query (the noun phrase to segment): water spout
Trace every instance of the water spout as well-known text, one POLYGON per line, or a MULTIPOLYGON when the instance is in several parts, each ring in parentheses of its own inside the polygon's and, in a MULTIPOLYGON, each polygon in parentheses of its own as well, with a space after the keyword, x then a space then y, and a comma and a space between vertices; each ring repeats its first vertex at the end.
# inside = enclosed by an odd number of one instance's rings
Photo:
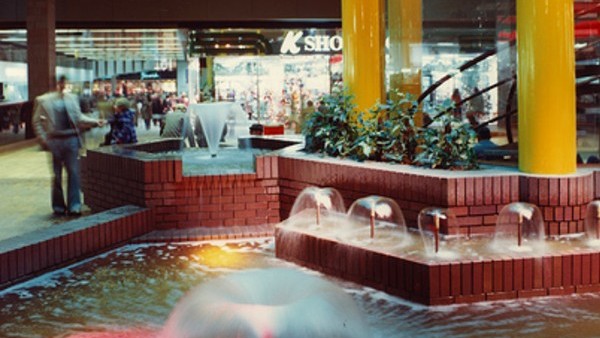
POLYGON ((302 223, 309 228, 319 228, 332 222, 326 221, 332 214, 341 215, 346 214, 343 200, 340 193, 333 188, 306 187, 297 197, 291 210, 289 220, 298 224, 302 223))
POLYGON ((532 204, 520 202, 515 202, 507 205, 500 211, 495 230, 494 239, 491 244, 494 251, 504 252, 508 251, 519 252, 530 252, 534 250, 541 252, 546 248, 545 240, 544 221, 539 208, 532 204))

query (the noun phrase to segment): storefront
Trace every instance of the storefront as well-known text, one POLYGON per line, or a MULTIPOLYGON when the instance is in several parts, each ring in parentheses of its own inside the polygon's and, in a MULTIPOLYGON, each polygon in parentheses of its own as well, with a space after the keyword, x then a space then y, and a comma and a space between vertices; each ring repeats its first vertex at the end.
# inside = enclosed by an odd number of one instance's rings
MULTIPOLYGON (((322 96, 336 90, 341 90, 342 58, 341 54, 342 44, 341 33, 337 30, 319 30, 315 29, 297 30, 276 30, 270 29, 240 36, 253 37, 250 44, 247 37, 238 39, 238 44, 216 40, 214 31, 209 32, 212 36, 211 44, 202 45, 194 51, 210 56, 216 47, 222 55, 217 55, 209 62, 205 62, 211 73, 205 81, 203 93, 210 93, 213 99, 219 101, 234 101, 242 103, 250 119, 265 124, 281 124, 297 130, 295 123, 300 113, 311 100, 316 105, 322 96)), ((200 33, 196 33, 197 41, 202 41, 200 33)), ((228 36, 232 33, 227 31, 228 36)))

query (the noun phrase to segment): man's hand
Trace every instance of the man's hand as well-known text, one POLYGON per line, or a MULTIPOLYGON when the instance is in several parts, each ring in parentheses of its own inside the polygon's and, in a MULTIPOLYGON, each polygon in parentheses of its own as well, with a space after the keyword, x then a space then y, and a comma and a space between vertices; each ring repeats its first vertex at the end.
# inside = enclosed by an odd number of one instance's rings
POLYGON ((97 125, 98 127, 102 127, 106 124, 106 120, 100 119, 99 121, 98 119, 97 125))

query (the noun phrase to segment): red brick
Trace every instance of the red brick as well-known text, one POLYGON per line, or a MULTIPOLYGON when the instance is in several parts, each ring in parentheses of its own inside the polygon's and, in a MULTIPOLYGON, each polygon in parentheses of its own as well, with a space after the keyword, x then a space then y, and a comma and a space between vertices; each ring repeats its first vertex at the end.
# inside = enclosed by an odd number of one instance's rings
POLYGON ((592 253, 591 256, 591 284, 599 284, 600 282, 600 254, 598 253, 592 253))
POLYGON ((555 206, 559 205, 559 180, 554 178, 550 178, 552 179, 549 179, 549 205, 551 206, 555 206))
POLYGON ((523 281, 524 275, 524 264, 523 259, 518 258, 514 258, 512 266, 513 269, 512 278, 513 276, 512 285, 513 290, 522 290, 524 285, 523 281))
POLYGON ((548 289, 548 295, 551 296, 560 296, 567 295, 575 293, 575 287, 572 286, 568 287, 564 287, 560 286, 562 287, 553 287, 548 289))
POLYGON ((491 190, 493 197, 493 204, 498 205, 503 203, 502 198, 502 177, 497 176, 493 176, 493 187, 491 190))
POLYGON ((579 293, 600 292, 600 285, 577 285, 579 286, 575 286, 575 292, 578 293, 579 293))
POLYGON ((554 209, 554 217, 553 219, 557 221, 563 221, 564 219, 563 211, 564 213, 563 207, 557 207, 555 208, 554 209))
POLYGON ((518 291, 518 298, 526 298, 539 297, 546 296, 547 294, 547 290, 545 289, 535 289, 531 290, 524 290, 518 291))
POLYGON ((454 304, 455 300, 455 298, 453 297, 439 297, 441 298, 431 299, 428 304, 428 305, 435 306, 449 305, 454 304))
POLYGON ((460 217, 457 219, 460 226, 481 225, 483 224, 483 217, 481 216, 472 216, 468 217, 460 217))
POLYGON ((8 280, 11 281, 15 280, 18 276, 18 268, 17 270, 18 262, 17 253, 15 250, 11 251, 7 254, 8 258, 8 280))
POLYGON ((470 262, 462 262, 461 265, 461 295, 469 295, 473 294, 473 270, 472 263, 470 262))
POLYGON ((463 178, 460 178, 456 179, 456 205, 459 206, 464 206, 465 204, 466 199, 465 186, 465 179, 463 178))
POLYGON ((509 292, 500 292, 490 293, 486 294, 486 300, 489 301, 505 300, 516 299, 517 297, 517 292, 515 291, 511 291, 509 292))
POLYGON ((572 204, 580 205, 584 203, 586 201, 584 201, 583 182, 583 178, 581 177, 577 179, 577 202, 572 204))
POLYGON ((440 296, 440 266, 438 265, 434 264, 430 265, 428 270, 429 288, 428 293, 430 298, 439 298, 440 296))
POLYGON ((527 201, 532 204, 539 205, 539 196, 538 183, 538 179, 534 177, 528 177, 527 180, 528 188, 528 192, 527 201))
POLYGON ((485 301, 486 299, 485 295, 481 294, 479 295, 463 295, 455 297, 455 303, 460 304, 467 304, 485 301))
POLYGON ((447 204, 450 207, 454 206, 457 204, 456 193, 456 179, 448 178, 445 179, 446 184, 446 188, 447 204))
POLYGON ((473 262, 472 273, 473 278, 472 283, 472 293, 475 295, 483 295, 483 280, 484 276, 483 271, 483 262, 479 261, 481 262, 473 262))
POLYGON ((442 264, 444 265, 440 265, 440 296, 443 297, 447 297, 451 295, 451 272, 450 265, 448 264, 442 264))
POLYGON ((4 254, 0 254, 0 284, 7 282, 9 279, 9 269, 10 271, 9 264, 9 254, 7 253, 2 253, 4 254))
POLYGON ((572 268, 573 270, 572 260, 572 256, 570 255, 565 255, 563 256, 562 257, 562 285, 564 286, 568 286, 573 285, 572 268))
POLYGON ((539 178, 539 203, 538 201, 539 206, 544 206, 548 205, 549 201, 549 180, 545 178, 541 178, 540 180, 539 178))
POLYGON ((475 181, 473 177, 468 177, 466 178, 465 179, 465 201, 466 205, 473 205, 475 202, 475 189, 474 184, 475 186, 475 181))
POLYGON ((493 291, 493 268, 492 261, 484 261, 483 264, 483 289, 484 293, 488 293, 493 291))
POLYGON ((581 285, 582 283, 582 255, 580 254, 573 254, 573 281, 573 285, 581 285))
POLYGON ((476 177, 474 181, 474 200, 476 205, 483 205, 484 203, 484 196, 483 196, 487 189, 486 190, 483 184, 484 181, 482 177, 476 177))
POLYGON ((534 258, 533 261, 533 289, 539 289, 544 287, 543 280, 544 275, 543 274, 543 260, 540 256, 539 258, 534 258))
POLYGON ((510 196, 510 200, 511 202, 518 201, 519 199, 519 177, 517 176, 511 176, 510 179, 510 192, 511 190, 510 196))
POLYGON ((591 255, 589 254, 583 254, 582 257, 582 266, 581 264, 582 279, 581 281, 583 285, 587 285, 591 283, 591 255))
POLYGON ((497 222, 498 216, 499 215, 487 215, 489 216, 484 216, 483 220, 483 224, 486 225, 493 225, 495 226, 497 222))
POLYGON ((564 210, 564 219, 567 221, 572 221, 574 219, 573 216, 573 207, 565 207, 564 210))
POLYGON ((492 264, 493 266, 493 291, 495 292, 499 292, 503 291, 503 280, 504 282, 503 273, 503 261, 501 260, 494 260, 492 264))
POLYGON ((493 205, 494 203, 493 198, 494 193, 492 189, 493 185, 493 178, 491 177, 484 177, 483 188, 484 205, 493 205))
POLYGON ((480 215, 486 215, 495 214, 496 212, 496 206, 494 205, 489 205, 487 206, 474 206, 469 208, 469 214, 473 216, 480 215))
POLYGON ((510 176, 503 176, 502 179, 502 204, 507 204, 511 202, 511 183, 510 176))

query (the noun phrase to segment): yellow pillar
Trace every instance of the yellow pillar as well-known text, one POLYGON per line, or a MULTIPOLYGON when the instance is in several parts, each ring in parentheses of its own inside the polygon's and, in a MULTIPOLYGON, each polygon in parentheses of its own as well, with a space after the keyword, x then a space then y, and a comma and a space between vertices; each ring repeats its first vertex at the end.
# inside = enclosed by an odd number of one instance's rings
POLYGON ((519 125, 519 169, 524 172, 538 174, 568 174, 576 171, 576 122, 575 99, 574 16, 573 0, 517 0, 517 34, 519 125))
POLYGON ((383 43, 383 17, 384 13, 383 0, 342 0, 342 20, 344 71, 344 84, 355 97, 355 101, 360 111, 366 111, 379 101, 383 101, 385 97, 383 79, 384 48, 383 43))
POLYGON ((399 90, 400 92, 412 94, 415 98, 419 96, 421 92, 421 61, 422 29, 422 0, 388 0, 388 14, 389 50, 390 88, 399 90))

